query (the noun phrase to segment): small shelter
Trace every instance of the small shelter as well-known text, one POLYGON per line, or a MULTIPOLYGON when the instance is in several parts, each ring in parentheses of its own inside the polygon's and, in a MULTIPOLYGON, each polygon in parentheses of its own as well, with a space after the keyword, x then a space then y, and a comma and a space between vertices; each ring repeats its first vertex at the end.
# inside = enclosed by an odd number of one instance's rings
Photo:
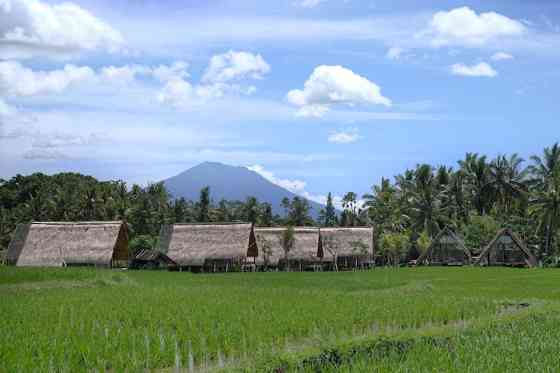
POLYGON ((439 265, 456 266, 460 266, 470 264, 472 259, 471 254, 461 238, 455 234, 452 230, 447 227, 440 231, 426 251, 418 258, 416 262, 421 265, 423 264, 435 266, 439 265))
POLYGON ((29 224, 22 224, 18 225, 8 248, 7 262, 12 265, 21 266, 42 266, 46 267, 83 266, 109 267, 126 266, 128 261, 128 232, 126 224, 120 221, 111 222, 33 222, 29 224))
POLYGON ((483 249, 478 260, 478 264, 488 266, 495 266, 532 267, 537 265, 537 260, 522 240, 510 229, 505 228, 499 231, 492 241, 483 249))
POLYGON ((194 224, 182 224, 164 225, 161 229, 158 250, 164 253, 182 269, 186 269, 194 271, 203 271, 218 272, 239 269, 248 262, 253 264, 258 254, 258 249, 252 224, 248 223, 230 223, 218 224, 214 223, 206 224, 198 223, 194 224))
POLYGON ((337 270, 344 270, 360 268, 368 268, 373 266, 374 255, 373 250, 373 228, 369 227, 353 227, 349 228, 320 228, 320 245, 318 249, 318 255, 324 256, 324 262, 330 265, 337 270))
POLYGON ((177 264, 166 255, 163 253, 156 250, 142 249, 135 254, 130 264, 130 268, 137 269, 164 269, 176 267, 177 264))
POLYGON ((282 238, 286 228, 255 228, 255 234, 260 255, 257 261, 257 265, 268 267, 277 267, 304 270, 309 268, 313 268, 321 261, 321 257, 317 256, 319 244, 319 229, 312 227, 294 227, 294 244, 287 257, 289 262, 286 262, 286 255, 282 243, 282 238))

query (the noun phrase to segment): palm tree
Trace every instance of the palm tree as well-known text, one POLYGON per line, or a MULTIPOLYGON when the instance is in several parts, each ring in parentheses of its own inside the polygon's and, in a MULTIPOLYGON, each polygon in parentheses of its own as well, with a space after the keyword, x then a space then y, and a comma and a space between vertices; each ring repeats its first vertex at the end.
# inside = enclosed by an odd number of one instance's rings
POLYGON ((488 181, 488 164, 486 160, 486 156, 480 156, 476 153, 467 153, 464 160, 458 162, 465 176, 465 189, 471 204, 480 216, 483 216, 490 208, 490 202, 488 193, 486 191, 485 186, 488 181))
POLYGON ((441 188, 431 166, 424 164, 417 167, 414 177, 414 183, 410 185, 411 193, 411 210, 414 221, 414 228, 418 231, 427 231, 430 237, 434 237, 439 231, 439 222, 446 220, 445 217, 445 206, 441 203, 446 196, 445 188, 441 188))
POLYGON ((521 164, 525 161, 516 154, 512 154, 508 159, 505 155, 498 155, 490 164, 488 171, 489 175, 489 180, 483 188, 491 193, 497 205, 499 214, 506 215, 510 212, 513 201, 517 199, 521 201, 527 197, 527 192, 526 177, 528 173, 528 169, 522 169, 521 164))
POLYGON ((557 142, 550 148, 544 148, 543 157, 533 156, 531 158, 534 164, 528 167, 533 177, 531 181, 532 190, 535 197, 530 200, 531 206, 530 211, 532 216, 537 217, 540 222, 540 227, 544 229, 546 234, 545 241, 545 253, 550 255, 553 238, 560 223, 560 148, 557 142))

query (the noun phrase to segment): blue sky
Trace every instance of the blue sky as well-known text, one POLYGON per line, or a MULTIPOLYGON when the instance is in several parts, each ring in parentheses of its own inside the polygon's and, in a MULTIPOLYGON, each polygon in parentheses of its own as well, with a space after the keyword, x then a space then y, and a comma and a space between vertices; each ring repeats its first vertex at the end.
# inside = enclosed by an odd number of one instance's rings
POLYGON ((422 162, 453 165, 469 151, 492 155, 514 151, 526 158, 559 140, 556 86, 560 80, 560 3, 556 1, 360 1, 356 0, 216 1, 78 1, 0 0, 0 177, 7 178, 17 173, 75 171, 90 174, 102 179, 117 178, 141 184, 164 179, 206 160, 250 167, 276 183, 320 202, 329 191, 339 196, 348 191, 364 193, 383 176, 392 176, 422 162))

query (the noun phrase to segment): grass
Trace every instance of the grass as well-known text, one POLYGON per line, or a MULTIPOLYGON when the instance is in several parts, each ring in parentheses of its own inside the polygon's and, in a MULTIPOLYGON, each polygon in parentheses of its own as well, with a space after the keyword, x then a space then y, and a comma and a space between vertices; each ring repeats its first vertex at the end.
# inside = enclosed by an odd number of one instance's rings
POLYGON ((380 269, 368 272, 324 273, 239 273, 208 275, 181 273, 95 270, 91 269, 24 269, 0 267, 0 312, 4 322, 0 324, 0 371, 117 371, 174 370, 275 371, 365 371, 547 371, 557 359, 560 327, 560 271, 495 268, 440 268, 380 269))

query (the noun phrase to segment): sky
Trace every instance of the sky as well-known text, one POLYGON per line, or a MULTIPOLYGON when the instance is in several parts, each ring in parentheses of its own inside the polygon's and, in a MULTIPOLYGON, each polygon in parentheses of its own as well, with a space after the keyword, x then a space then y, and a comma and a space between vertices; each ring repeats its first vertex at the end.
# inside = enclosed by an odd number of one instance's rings
POLYGON ((455 1, 290 0, 264 1, 249 0, 135 1, 130 0, 92 1, 0 0, 0 179, 35 172, 79 172, 103 179, 119 179, 143 185, 168 178, 207 160, 248 167, 273 182, 321 203, 329 191, 339 198, 348 191, 364 194, 383 177, 391 177, 420 163, 454 166, 468 151, 494 155, 516 152, 527 159, 560 139, 557 85, 560 81, 560 2, 552 0, 531 1, 513 0, 455 1))

